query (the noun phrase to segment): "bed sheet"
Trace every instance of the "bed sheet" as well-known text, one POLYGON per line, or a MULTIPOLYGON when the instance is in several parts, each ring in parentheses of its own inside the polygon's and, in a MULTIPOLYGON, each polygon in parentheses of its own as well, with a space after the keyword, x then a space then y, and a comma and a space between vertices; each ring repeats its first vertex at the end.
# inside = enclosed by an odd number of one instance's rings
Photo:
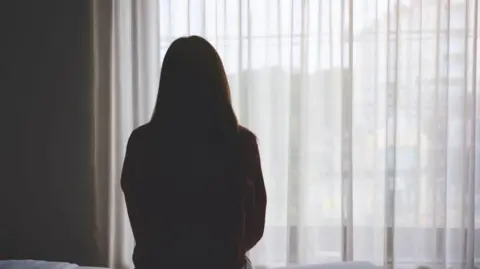
POLYGON ((63 262, 50 262, 46 261, 28 260, 0 260, 0 269, 106 269, 108 268, 94 267, 85 267, 79 266, 75 264, 63 262))

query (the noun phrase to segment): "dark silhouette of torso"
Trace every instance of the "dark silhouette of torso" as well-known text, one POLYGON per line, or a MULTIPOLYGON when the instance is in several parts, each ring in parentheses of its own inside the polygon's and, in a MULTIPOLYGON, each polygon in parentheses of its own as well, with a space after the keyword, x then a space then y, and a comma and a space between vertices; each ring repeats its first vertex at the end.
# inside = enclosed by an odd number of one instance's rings
POLYGON ((255 135, 241 126, 233 144, 217 139, 210 139, 206 136, 196 136, 194 132, 174 135, 155 127, 150 123, 135 130, 130 137, 122 173, 121 185, 124 192, 129 216, 136 243, 133 258, 136 268, 206 268, 240 268, 245 262, 245 253, 259 241, 263 234, 265 220, 266 194, 255 135))

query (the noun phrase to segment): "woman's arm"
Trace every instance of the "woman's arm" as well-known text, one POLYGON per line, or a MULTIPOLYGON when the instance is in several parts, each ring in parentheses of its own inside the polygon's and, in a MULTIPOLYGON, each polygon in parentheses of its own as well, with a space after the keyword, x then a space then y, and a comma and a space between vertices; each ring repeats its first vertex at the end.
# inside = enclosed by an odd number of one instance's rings
POLYGON ((248 179, 249 187, 250 187, 253 200, 245 209, 245 224, 246 232, 245 245, 247 251, 254 247, 262 237, 264 232, 267 197, 265 188, 258 147, 255 136, 249 140, 247 159, 248 179))

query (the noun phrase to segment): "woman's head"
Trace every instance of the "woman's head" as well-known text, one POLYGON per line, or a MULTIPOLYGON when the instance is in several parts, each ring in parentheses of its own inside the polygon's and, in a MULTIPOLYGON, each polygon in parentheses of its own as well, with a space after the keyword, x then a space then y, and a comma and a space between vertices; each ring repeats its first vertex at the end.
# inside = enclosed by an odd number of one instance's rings
POLYGON ((238 124, 231 102, 229 86, 223 65, 219 56, 211 44, 203 38, 195 36, 176 39, 168 49, 163 62, 157 99, 153 116, 151 122, 165 125, 173 131, 188 132, 223 132, 236 131, 238 124))

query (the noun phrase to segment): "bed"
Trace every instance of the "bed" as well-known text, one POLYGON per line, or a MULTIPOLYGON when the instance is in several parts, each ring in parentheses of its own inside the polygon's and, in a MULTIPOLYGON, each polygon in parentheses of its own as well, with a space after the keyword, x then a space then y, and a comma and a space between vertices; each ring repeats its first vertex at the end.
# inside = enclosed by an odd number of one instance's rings
POLYGON ((0 260, 0 269, 105 269, 107 268, 95 267, 88 267, 80 266, 75 264, 62 262, 49 262, 45 261, 27 260, 0 260))
MULTIPOLYGON (((25 260, 6 260, 4 261, 0 261, 0 269, 106 269, 108 268, 94 267, 90 267, 80 266, 75 264, 62 262, 49 262, 45 261, 25 260)), ((274 269, 377 269, 379 268, 370 263, 366 262, 339 262, 337 263, 331 263, 316 265, 303 265, 299 266, 279 267, 274 269)))
POLYGON ((379 267, 372 264, 373 263, 359 261, 357 262, 342 262, 328 263, 322 264, 302 265, 294 266, 282 267, 278 267, 274 269, 379 269, 379 267))

